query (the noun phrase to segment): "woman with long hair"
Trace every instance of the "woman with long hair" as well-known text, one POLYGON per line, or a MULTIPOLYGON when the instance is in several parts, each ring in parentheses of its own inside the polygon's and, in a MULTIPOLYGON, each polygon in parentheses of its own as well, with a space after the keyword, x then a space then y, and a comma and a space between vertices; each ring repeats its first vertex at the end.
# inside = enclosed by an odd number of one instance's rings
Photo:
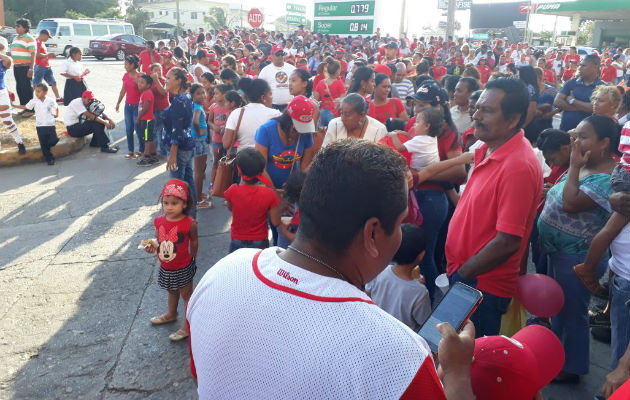
POLYGON ((362 96, 366 101, 370 101, 372 94, 374 90, 375 76, 373 69, 368 67, 359 67, 355 72, 349 87, 348 86, 347 94, 356 93, 362 96))
POLYGON ((391 96, 391 80, 386 74, 377 73, 375 79, 375 85, 374 94, 372 100, 369 104, 368 113, 369 116, 374 118, 384 124, 390 119, 399 119, 406 122, 409 118, 404 105, 400 99, 391 96))

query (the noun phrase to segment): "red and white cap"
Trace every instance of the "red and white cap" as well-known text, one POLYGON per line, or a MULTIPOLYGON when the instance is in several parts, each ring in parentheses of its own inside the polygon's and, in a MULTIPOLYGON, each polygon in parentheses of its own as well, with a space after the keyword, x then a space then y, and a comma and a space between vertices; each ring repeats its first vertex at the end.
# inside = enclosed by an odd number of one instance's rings
POLYGON ((284 47, 280 44, 276 44, 272 46, 271 55, 274 55, 281 52, 284 54, 286 54, 285 50, 284 52, 284 47))
POLYGON ((177 197, 187 203, 188 197, 188 188, 187 183, 181 180, 177 179, 170 179, 165 185, 162 191, 162 197, 168 196, 172 196, 177 197))
POLYGON ((313 117, 315 108, 312 102, 307 97, 300 95, 293 98, 287 107, 287 112, 292 119, 295 129, 300 133, 311 133, 315 132, 315 127, 313 117))
POLYGON ((477 398, 487 400, 530 400, 560 372, 564 364, 565 356, 562 344, 553 332, 541 325, 531 325, 522 329, 510 338, 503 336, 489 336, 476 339, 473 361, 471 365, 471 378, 473 391, 477 398))

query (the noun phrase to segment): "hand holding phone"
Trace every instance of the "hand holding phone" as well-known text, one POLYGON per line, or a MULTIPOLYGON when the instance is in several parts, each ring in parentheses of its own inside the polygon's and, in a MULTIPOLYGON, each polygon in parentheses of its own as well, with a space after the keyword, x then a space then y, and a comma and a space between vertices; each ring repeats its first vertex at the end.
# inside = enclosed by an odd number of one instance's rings
POLYGON ((454 330, 459 333, 483 299, 482 293, 478 290, 460 282, 456 282, 449 290, 423 325, 418 332, 427 342, 432 352, 437 354, 439 344, 442 339, 442 333, 437 329, 438 324, 445 322, 449 323, 454 330))

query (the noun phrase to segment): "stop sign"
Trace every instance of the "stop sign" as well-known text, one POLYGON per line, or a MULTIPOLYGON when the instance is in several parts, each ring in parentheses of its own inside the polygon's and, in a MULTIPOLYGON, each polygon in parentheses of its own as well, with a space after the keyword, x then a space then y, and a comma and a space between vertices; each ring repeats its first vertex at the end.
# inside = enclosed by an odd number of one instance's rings
POLYGON ((261 26, 263 22, 263 14, 260 10, 256 8, 252 8, 248 13, 248 22, 253 28, 257 28, 261 26))

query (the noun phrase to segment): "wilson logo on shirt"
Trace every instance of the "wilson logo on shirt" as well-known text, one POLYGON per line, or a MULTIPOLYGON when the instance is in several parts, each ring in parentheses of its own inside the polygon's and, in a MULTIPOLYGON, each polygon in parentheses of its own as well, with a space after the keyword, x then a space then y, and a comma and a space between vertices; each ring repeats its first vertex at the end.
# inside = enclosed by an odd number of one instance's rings
POLYGON ((279 269, 277 273, 278 275, 287 280, 297 285, 298 283, 299 285, 299 280, 296 278, 292 276, 291 276, 289 272, 283 269, 279 269))

